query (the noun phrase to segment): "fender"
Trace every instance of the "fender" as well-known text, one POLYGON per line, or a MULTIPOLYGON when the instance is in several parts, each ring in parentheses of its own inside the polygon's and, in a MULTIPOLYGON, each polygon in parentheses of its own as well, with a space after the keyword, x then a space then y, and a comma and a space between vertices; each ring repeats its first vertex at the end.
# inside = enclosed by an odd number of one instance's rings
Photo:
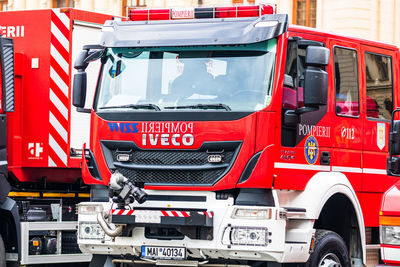
POLYGON ((2 225, 1 229, 7 229, 7 232, 1 232, 2 236, 5 241, 6 252, 11 252, 15 253, 18 252, 18 260, 22 259, 21 258, 21 241, 20 243, 21 238, 20 219, 17 203, 12 199, 7 197, 4 202, 0 206, 0 225, 2 225), (11 251, 11 247, 15 247, 17 251, 11 251), (7 223, 8 227, 2 227, 7 223))
POLYGON ((342 173, 338 172, 319 172, 312 177, 307 184, 304 191, 284 190, 277 190, 277 195, 280 207, 298 207, 307 209, 304 219, 317 220, 326 202, 334 195, 338 193, 345 195, 351 202, 355 211, 359 228, 363 255, 363 262, 366 262, 366 257, 365 236, 363 215, 360 204, 356 196, 355 192, 346 176, 342 173))

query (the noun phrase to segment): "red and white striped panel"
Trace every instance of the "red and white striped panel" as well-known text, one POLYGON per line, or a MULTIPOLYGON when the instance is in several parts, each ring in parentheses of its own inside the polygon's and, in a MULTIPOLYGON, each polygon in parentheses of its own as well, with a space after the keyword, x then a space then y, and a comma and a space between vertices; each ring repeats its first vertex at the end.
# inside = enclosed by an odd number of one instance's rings
POLYGON ((69 13, 63 13, 58 9, 53 9, 51 15, 51 33, 50 52, 51 56, 50 63, 50 102, 49 121, 50 125, 49 130, 49 146, 48 167, 66 167, 69 150, 68 146, 69 94, 70 43, 70 22, 69 13))
POLYGON ((213 216, 213 212, 198 212, 199 214, 207 216, 207 218, 212 218, 213 216))
POLYGON ((168 217, 190 217, 190 212, 180 211, 163 211, 165 210, 161 211, 163 215, 163 216, 168 217))
MULTIPOLYGON (((148 213, 150 212, 162 217, 190 217, 190 212, 184 211, 161 210, 147 211, 148 210, 144 211, 148 213)), ((135 215, 135 212, 135 210, 127 210, 121 209, 123 210, 117 209, 111 209, 109 212, 110 215, 135 215)), ((212 218, 213 216, 213 212, 197 212, 199 213, 197 214, 204 215, 208 218, 212 218)), ((140 213, 143 210, 138 210, 140 211, 136 211, 140 213)))

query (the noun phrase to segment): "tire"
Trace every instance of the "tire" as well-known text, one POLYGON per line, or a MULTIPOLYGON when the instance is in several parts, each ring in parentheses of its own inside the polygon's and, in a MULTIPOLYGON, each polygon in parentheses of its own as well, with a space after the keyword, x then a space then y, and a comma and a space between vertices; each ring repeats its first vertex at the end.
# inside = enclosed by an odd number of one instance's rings
POLYGON ((5 248, 3 240, 0 234, 0 267, 6 267, 6 259, 5 248))
POLYGON ((347 247, 343 239, 339 235, 334 232, 326 230, 316 230, 315 239, 314 250, 310 256, 306 264, 306 267, 351 267, 350 259, 347 247))

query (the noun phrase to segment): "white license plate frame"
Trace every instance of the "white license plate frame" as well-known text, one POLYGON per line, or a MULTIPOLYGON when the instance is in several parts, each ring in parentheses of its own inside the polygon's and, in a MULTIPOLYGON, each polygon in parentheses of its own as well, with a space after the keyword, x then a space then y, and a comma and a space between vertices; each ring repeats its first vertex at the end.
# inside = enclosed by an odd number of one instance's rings
POLYGON ((158 246, 142 246, 141 254, 143 258, 159 260, 185 260, 186 258, 186 248, 184 247, 180 247, 158 246))

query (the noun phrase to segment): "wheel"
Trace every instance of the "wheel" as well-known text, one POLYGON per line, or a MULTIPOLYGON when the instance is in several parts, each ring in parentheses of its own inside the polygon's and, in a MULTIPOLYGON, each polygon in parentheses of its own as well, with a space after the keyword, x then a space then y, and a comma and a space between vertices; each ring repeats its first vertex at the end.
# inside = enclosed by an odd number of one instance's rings
POLYGON ((314 250, 310 256, 306 264, 306 267, 349 267, 351 266, 348 252, 347 247, 343 239, 339 235, 334 232, 326 230, 316 230, 315 239, 314 250))
POLYGON ((6 259, 5 248, 3 240, 0 234, 0 267, 6 267, 6 259))

